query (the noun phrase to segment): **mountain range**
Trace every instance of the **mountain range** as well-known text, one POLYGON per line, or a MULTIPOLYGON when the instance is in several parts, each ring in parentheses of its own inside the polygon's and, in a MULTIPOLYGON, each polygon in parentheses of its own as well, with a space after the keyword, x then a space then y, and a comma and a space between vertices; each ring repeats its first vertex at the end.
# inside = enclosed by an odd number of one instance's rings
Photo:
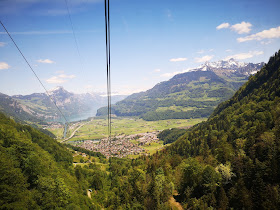
MULTIPOLYGON (((62 121, 62 117, 57 108, 56 107, 57 106, 68 120, 69 121, 84 119, 90 117, 95 116, 97 109, 107 104, 107 98, 101 95, 102 94, 93 93, 77 94, 69 92, 60 86, 48 91, 48 94, 44 93, 35 93, 28 95, 19 95, 9 96, 4 94, 0 94, 0 110, 9 115, 20 119, 24 121, 30 121, 34 122, 45 121, 62 121), (55 107, 54 103, 57 105, 55 107)), ((125 96, 120 95, 116 96, 112 96, 112 104, 124 98, 125 96)))
MULTIPOLYGON (((112 114, 119 116, 139 116, 145 120, 181 119, 193 118, 208 117, 219 103, 226 100, 231 97, 238 88, 248 80, 249 76, 254 74, 261 69, 264 63, 256 63, 258 64, 239 62, 233 59, 231 59, 224 61, 208 62, 196 68, 187 70, 189 72, 178 74, 169 80, 159 83, 152 88, 144 92, 133 94, 112 106, 112 114)), ((97 112, 97 116, 107 115, 107 107, 102 107, 97 112)))
MULTIPOLYGON (((188 72, 176 75, 169 80, 159 83, 149 90, 142 92, 133 94, 127 97, 122 95, 116 96, 112 96, 112 104, 116 103, 112 108, 112 114, 119 116, 139 116, 146 120, 176 119, 180 118, 184 119, 193 118, 208 117, 219 103, 228 99, 247 80, 249 76, 256 73, 265 63, 260 63, 256 64, 239 62, 233 59, 225 61, 208 62, 196 68, 188 70, 188 72)), ((67 91, 63 87, 59 86, 45 93, 35 93, 28 95, 19 95, 9 96, 4 94, 0 94, 0 110, 12 117, 25 121, 40 123, 44 121, 64 121, 54 104, 58 107, 69 121, 74 121, 88 118, 95 115, 100 116, 107 114, 107 98, 101 94, 93 93, 76 94, 67 91), (53 99, 50 101, 49 95, 53 99)))

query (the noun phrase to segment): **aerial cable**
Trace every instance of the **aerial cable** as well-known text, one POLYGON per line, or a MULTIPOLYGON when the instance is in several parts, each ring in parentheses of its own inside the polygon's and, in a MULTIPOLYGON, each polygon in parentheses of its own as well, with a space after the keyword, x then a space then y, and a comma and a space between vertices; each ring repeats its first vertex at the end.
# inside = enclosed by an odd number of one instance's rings
POLYGON ((105 26, 106 44, 106 54, 107 80, 107 88, 108 106, 107 110, 108 114, 108 138, 110 142, 111 140, 111 84, 110 65, 110 23, 109 0, 104 0, 105 12, 105 26))
POLYGON ((80 63, 83 69, 84 69, 84 65, 83 64, 82 59, 79 48, 77 40, 76 35, 74 28, 73 23, 71 16, 70 11, 68 4, 68 2, 69 1, 65 0, 65 4, 67 9, 68 17, 70 21, 72 32, 75 42, 77 52, 78 52, 80 63))
POLYGON ((39 82, 46 92, 46 93, 49 98, 53 103, 57 109, 60 113, 63 118, 64 118, 65 122, 65 126, 67 126, 68 122, 66 118, 55 102, 48 92, 47 90, 40 79, 39 78, 35 71, 33 70, 32 66, 31 66, 22 52, 19 48, 18 46, 6 28, 2 22, 1 20, 0 22, 1 24, 12 41, 16 47, 17 49, 20 53, 25 61, 28 65, 31 70, 39 82))

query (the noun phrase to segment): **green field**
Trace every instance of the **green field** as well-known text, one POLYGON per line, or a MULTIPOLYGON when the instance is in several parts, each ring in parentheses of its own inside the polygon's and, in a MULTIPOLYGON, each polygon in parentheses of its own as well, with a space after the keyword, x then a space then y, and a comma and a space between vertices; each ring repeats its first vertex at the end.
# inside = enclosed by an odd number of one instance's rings
MULTIPOLYGON (((155 131, 162 130, 170 128, 185 128, 196 124, 207 119, 203 118, 197 119, 175 119, 155 121, 145 121, 141 119, 137 118, 129 118, 119 117, 112 119, 112 135, 115 136, 123 134, 128 135, 155 131)), ((99 119, 95 118, 87 124, 81 127, 69 141, 87 140, 91 140, 104 138, 108 136, 107 119, 99 119)), ((52 132, 57 136, 59 141, 62 137, 63 131, 62 127, 57 129, 48 129, 52 132)), ((73 132, 78 125, 69 130, 68 137, 73 132)))

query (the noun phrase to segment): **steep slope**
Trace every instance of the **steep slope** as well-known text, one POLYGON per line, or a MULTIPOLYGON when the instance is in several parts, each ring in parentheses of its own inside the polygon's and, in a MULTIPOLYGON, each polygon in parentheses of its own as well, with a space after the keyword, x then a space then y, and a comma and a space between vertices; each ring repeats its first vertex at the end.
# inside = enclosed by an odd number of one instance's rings
MULTIPOLYGON (((118 116, 139 116, 146 120, 177 119, 182 119, 208 117, 212 112, 215 106, 232 96, 235 91, 247 80, 248 75, 255 73, 263 66, 263 63, 258 64, 246 63, 241 63, 231 59, 228 61, 221 61, 209 63, 208 62, 201 66, 188 72, 176 75, 168 81, 162 82, 158 84, 148 91, 134 94, 119 102, 112 106, 112 113, 118 116)), ((97 111, 97 116, 105 115, 107 110, 105 106, 97 111)))
POLYGON ((177 186, 179 194, 178 199, 185 204, 185 207, 192 208, 199 208, 207 206, 225 209, 229 208, 240 209, 277 209, 280 204, 279 194, 280 190, 280 100, 280 51, 268 60, 270 61, 254 76, 250 77, 249 81, 239 89, 231 99, 219 105, 207 122, 198 125, 179 138, 176 142, 166 149, 164 157, 169 157, 169 161, 174 161, 174 156, 179 155, 189 159, 180 165, 185 174, 182 174, 181 179, 177 186))
POLYGON ((0 112, 0 209, 54 209, 58 208, 65 209, 88 209, 94 207, 86 195, 82 195, 85 189, 81 190, 77 180, 72 172, 72 154, 68 151, 66 147, 58 143, 53 139, 36 130, 29 126, 19 124, 7 118, 0 112))

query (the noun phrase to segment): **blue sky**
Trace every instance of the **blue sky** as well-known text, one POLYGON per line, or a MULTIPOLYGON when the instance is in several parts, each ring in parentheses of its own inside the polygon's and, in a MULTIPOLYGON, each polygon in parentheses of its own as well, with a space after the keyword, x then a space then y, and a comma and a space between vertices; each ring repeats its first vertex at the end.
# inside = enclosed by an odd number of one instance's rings
MULTIPOLYGON (((206 61, 215 61, 232 57, 242 62, 267 62, 270 56, 280 49, 280 2, 272 0, 263 1, 253 0, 192 1, 188 0, 110 0, 111 34, 111 66, 112 88, 113 93, 127 94, 151 88, 157 83, 169 79, 176 73, 184 72, 189 68, 197 67, 206 61)), ((50 89, 60 85, 75 93, 90 92, 106 92, 106 74, 104 4, 103 0, 67 0, 79 49, 80 57, 77 49, 66 7, 65 0, 0 0, 0 18, 46 87, 50 89)), ((10 95, 19 94, 26 94, 44 91, 1 26, 0 29, 0 92, 10 95)))

